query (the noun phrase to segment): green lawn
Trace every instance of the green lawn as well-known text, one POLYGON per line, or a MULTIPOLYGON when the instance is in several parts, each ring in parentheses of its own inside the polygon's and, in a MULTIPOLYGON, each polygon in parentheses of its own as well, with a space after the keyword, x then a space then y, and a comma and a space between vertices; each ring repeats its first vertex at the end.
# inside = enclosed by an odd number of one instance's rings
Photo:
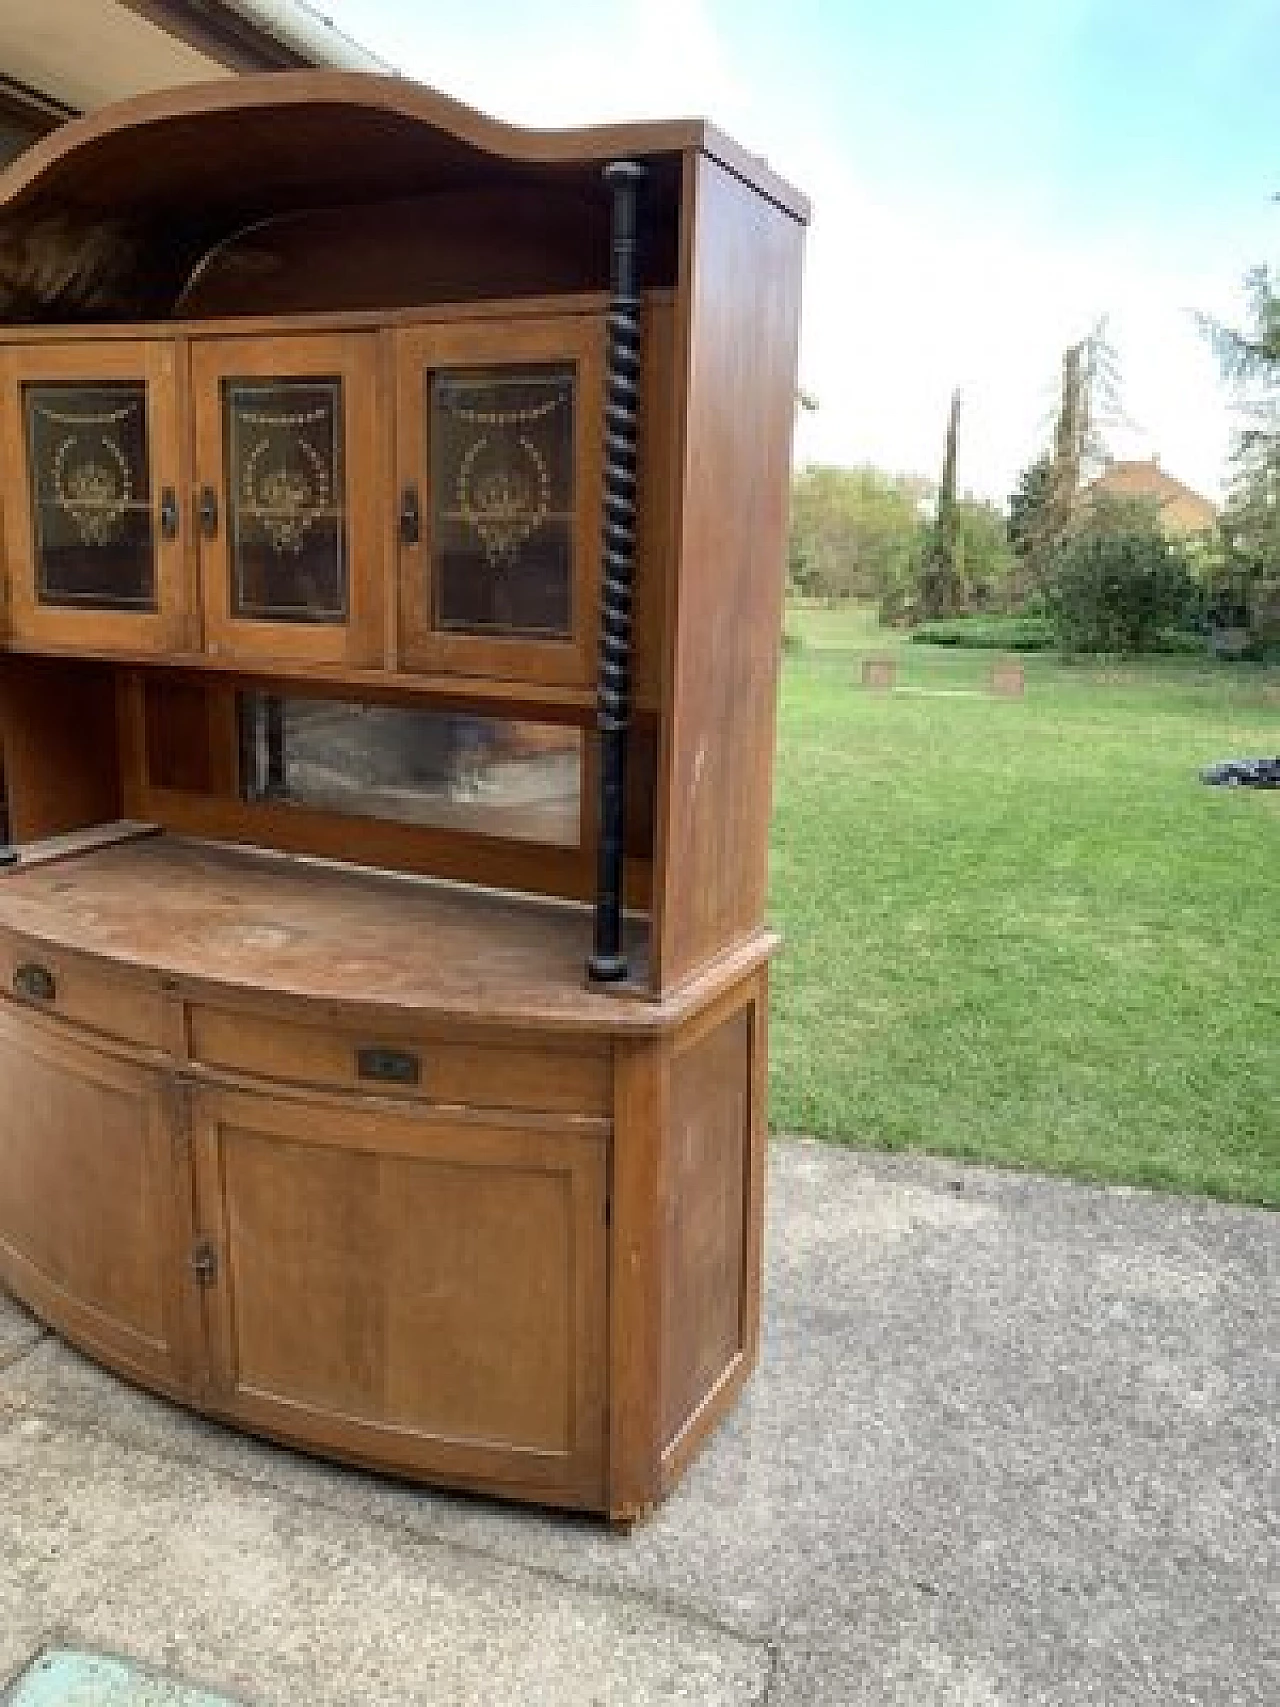
POLYGON ((774 970, 770 1108, 775 1128, 1280 1204, 1280 793, 1204 788, 1197 768, 1219 757, 1280 752, 1280 671, 1179 660, 1108 666, 1026 657, 1027 697, 1000 701, 981 691, 992 657, 917 646, 877 633, 864 611, 789 612, 787 628, 804 636, 804 650, 784 661, 772 852, 772 914, 787 938, 774 970), (900 691, 879 695, 859 685, 860 655, 871 650, 900 658, 900 691))

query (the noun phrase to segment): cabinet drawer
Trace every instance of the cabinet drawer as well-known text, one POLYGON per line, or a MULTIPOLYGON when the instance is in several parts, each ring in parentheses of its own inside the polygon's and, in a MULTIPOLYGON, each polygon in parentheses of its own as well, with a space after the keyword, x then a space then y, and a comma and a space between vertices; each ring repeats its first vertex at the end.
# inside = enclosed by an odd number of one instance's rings
POLYGON ((40 1011, 50 1013, 105 1034, 158 1049, 163 1047, 163 1000, 159 990, 102 968, 74 953, 6 936, 0 940, 0 988, 6 996, 40 1011))
POLYGON ((265 1022, 249 1013, 198 1005, 190 1013, 190 1047, 193 1058, 203 1064, 275 1080, 418 1098, 435 1103, 465 1106, 541 1110, 569 1114, 607 1116, 610 1110, 609 1060, 605 1051, 576 1048, 554 1039, 530 1038, 513 1043, 462 1034, 382 1034, 374 1028, 360 1031, 285 1021, 265 1022))

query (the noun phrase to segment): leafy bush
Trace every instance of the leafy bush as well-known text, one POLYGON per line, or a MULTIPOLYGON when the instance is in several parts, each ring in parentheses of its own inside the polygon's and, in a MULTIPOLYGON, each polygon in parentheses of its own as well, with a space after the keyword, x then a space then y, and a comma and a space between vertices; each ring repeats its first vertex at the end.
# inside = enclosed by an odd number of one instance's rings
POLYGON ((1159 650, 1162 635, 1182 624, 1196 608, 1197 589, 1182 549, 1164 537, 1154 508, 1147 503, 1099 498, 1089 505, 1050 563, 1047 603, 1063 651, 1137 654, 1159 650))
POLYGON ((1031 616, 977 616, 927 622, 915 629, 910 636, 913 643, 985 650, 1031 652, 1051 650, 1058 642, 1054 624, 1046 618, 1031 616))

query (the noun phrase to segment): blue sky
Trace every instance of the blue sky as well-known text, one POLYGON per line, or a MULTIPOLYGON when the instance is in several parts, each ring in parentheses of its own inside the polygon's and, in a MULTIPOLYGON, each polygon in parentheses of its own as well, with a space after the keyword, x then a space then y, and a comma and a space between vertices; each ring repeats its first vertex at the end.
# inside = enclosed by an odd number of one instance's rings
POLYGON ((1117 454, 1160 455, 1165 467, 1215 497, 1225 472, 1231 422, 1228 399, 1188 310, 1239 313, 1243 270, 1280 256, 1280 60, 1280 0, 896 0, 592 0, 435 6, 416 0, 321 0, 334 22, 405 72, 511 121, 548 125, 705 113, 809 193, 816 209, 808 251, 802 379, 821 407, 800 422, 799 456, 931 473, 939 459, 947 396, 962 387, 961 485, 999 498, 1039 446, 1062 348, 1107 313, 1134 426, 1115 435, 1117 454))

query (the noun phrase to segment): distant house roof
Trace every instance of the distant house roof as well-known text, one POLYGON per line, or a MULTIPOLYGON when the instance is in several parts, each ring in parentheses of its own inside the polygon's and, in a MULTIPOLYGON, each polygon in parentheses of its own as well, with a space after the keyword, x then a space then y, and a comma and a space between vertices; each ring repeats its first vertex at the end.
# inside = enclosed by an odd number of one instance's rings
POLYGON ((1121 499, 1151 500, 1157 505, 1161 521, 1167 532, 1186 534, 1204 531, 1214 526, 1218 512, 1215 504, 1160 468, 1158 456, 1144 461, 1113 461, 1100 476, 1089 485, 1086 492, 1121 499))

